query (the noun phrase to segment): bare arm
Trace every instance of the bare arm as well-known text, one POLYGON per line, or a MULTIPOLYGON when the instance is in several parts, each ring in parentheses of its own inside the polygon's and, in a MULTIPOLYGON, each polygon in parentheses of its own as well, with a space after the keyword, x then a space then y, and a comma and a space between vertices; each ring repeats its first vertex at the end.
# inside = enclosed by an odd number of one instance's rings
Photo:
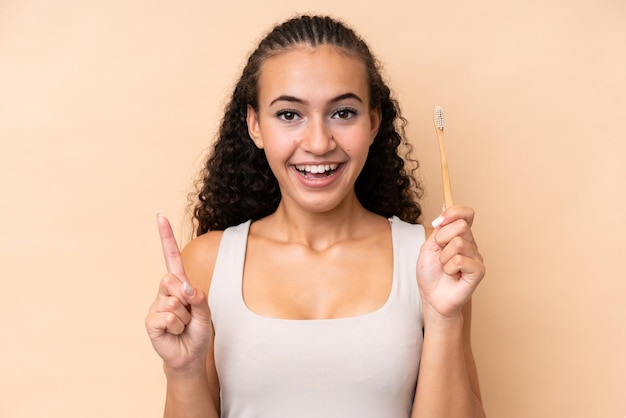
MULTIPOLYGON (((469 378, 472 391, 482 406, 482 397, 480 389, 478 374, 476 363, 473 355, 471 343, 471 331, 472 309, 472 300, 470 299, 463 309, 463 316, 464 320, 463 325, 463 339, 465 359, 469 378)), ((485 415, 484 410, 482 415, 485 415)))
POLYGON ((169 223, 164 217, 158 216, 158 225, 166 264, 168 272, 161 281, 156 299, 150 307, 146 320, 146 328, 154 348, 162 359, 167 382, 166 402, 164 416, 168 418, 219 417, 219 388, 213 360, 213 330, 207 295, 221 233, 208 234, 193 241, 180 253, 169 223))
POLYGON ((471 305, 467 305, 462 315, 455 319, 433 322, 426 328, 418 383, 412 416, 413 418, 432 417, 476 418, 485 416, 480 393, 477 373, 470 345, 471 305))
POLYGON ((219 418, 219 414, 211 395, 211 390, 206 373, 202 372, 181 375, 176 372, 169 371, 165 368, 167 380, 167 388, 164 418, 219 418))
POLYGON ((169 370, 164 364, 164 370, 167 381, 167 387, 164 418, 220 418, 220 395, 219 382, 214 362, 213 339, 212 337, 204 368, 200 365, 192 368, 192 372, 182 374, 175 370, 169 370))
POLYGON ((468 208, 454 207, 446 211, 444 223, 432 233, 422 247, 417 271, 424 311, 424 342, 412 418, 481 418, 485 416, 483 408, 475 363, 471 348, 471 295, 484 275, 484 266, 471 232, 471 224, 473 220, 473 211, 468 208))

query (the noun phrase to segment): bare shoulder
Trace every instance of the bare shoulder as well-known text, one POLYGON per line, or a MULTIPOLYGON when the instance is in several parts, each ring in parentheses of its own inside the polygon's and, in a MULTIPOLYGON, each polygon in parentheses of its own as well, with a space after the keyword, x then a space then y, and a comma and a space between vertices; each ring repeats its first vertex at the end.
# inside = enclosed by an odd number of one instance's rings
POLYGON ((185 246, 181 253, 186 275, 193 287, 198 288, 204 291, 208 294, 219 247, 223 233, 223 231, 211 231, 195 238, 185 246))

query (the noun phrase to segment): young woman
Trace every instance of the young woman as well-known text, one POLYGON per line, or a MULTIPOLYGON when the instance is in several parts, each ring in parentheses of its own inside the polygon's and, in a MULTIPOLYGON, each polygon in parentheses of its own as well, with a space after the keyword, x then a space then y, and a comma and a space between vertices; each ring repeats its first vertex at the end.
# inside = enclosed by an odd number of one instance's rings
POLYGON ((215 147, 206 164, 194 213, 198 234, 180 254, 167 219, 157 216, 168 271, 145 320, 154 348, 163 359, 167 383, 165 417, 325 417, 391 418, 422 417, 484 417, 470 341, 471 296, 486 271, 471 231, 474 213, 469 207, 449 207, 434 223, 434 230, 417 224, 421 211, 417 201, 421 190, 399 152, 407 147, 398 106, 392 97, 366 44, 344 24, 328 17, 302 16, 275 26, 251 55, 226 109, 215 147))

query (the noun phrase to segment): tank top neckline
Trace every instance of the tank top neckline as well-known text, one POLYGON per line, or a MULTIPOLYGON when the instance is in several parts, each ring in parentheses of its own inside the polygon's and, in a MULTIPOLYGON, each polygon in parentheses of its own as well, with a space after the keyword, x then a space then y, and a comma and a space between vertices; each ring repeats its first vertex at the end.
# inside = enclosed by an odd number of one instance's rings
MULTIPOLYGON (((240 267, 241 274, 238 275, 238 280, 239 296, 236 301, 245 314, 247 316, 258 321, 269 321, 277 323, 290 324, 317 324, 344 323, 363 321, 374 318, 379 315, 381 315, 388 310, 393 303, 393 298, 397 298, 398 280, 398 257, 396 245, 396 236, 395 225, 397 225, 398 216, 394 216, 388 219, 391 227, 392 249, 392 282, 390 290, 384 304, 372 311, 352 316, 334 318, 316 319, 295 319, 265 316, 257 313, 248 307, 243 296, 243 263, 240 267)), ((244 264, 247 251, 247 245, 251 220, 244 223, 244 236, 243 240, 244 254, 242 261, 244 264)))

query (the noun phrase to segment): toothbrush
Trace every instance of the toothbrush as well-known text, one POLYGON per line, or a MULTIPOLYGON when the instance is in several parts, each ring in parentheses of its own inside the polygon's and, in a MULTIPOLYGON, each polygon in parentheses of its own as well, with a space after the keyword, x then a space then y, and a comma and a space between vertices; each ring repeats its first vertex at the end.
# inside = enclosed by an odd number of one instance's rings
POLYGON ((442 174, 444 193, 444 209, 451 207, 453 203, 451 187, 447 159, 445 150, 444 135, 444 121, 442 108, 439 106, 434 107, 434 123, 436 130, 439 145, 441 161, 442 174))

